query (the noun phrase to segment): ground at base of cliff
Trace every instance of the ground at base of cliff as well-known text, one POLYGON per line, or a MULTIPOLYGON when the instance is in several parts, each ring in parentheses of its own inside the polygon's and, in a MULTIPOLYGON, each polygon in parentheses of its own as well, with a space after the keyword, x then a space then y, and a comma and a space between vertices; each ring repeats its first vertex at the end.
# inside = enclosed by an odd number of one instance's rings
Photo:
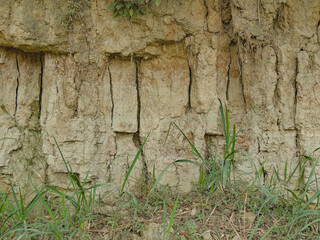
POLYGON ((1 193, 0 219, 1 227, 1 239, 162 239, 229 239, 233 240, 248 239, 318 239, 320 232, 319 192, 308 196, 302 191, 293 191, 288 188, 279 186, 275 187, 264 185, 257 181, 253 185, 243 181, 231 181, 229 178, 227 187, 220 181, 213 189, 199 189, 199 185, 195 186, 195 190, 188 194, 176 194, 177 191, 160 184, 157 189, 141 185, 141 196, 136 196, 129 192, 123 192, 117 196, 110 190, 103 196, 98 194, 97 188, 101 186, 82 188, 83 191, 73 191, 66 193, 49 186, 40 188, 35 187, 34 197, 27 201, 20 193, 13 190, 1 193), (103 197, 107 197, 113 201, 112 206, 104 204, 103 197))

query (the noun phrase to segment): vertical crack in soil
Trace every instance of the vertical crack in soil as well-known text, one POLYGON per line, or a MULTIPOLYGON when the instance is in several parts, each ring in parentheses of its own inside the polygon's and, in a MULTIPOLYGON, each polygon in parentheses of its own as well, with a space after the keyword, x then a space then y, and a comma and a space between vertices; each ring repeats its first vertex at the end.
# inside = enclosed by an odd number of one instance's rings
POLYGON ((49 184, 49 172, 48 174, 49 169, 49 165, 45 157, 43 156, 44 172, 44 184, 49 184))
MULTIPOLYGON (((110 60, 109 60, 106 68, 105 71, 108 71, 109 79, 110 91, 111 109, 111 118, 110 116, 111 122, 111 128, 112 130, 113 121, 114 107, 113 90, 112 80, 112 76, 110 68, 110 60)), ((117 140, 115 136, 112 137, 114 137, 115 149, 115 154, 113 155, 111 155, 110 164, 109 164, 110 166, 113 160, 114 160, 116 155, 117 155, 118 148, 117 144, 117 140)), ((111 169, 111 166, 106 167, 109 169, 111 169)), ((103 77, 104 75, 106 73, 103 73, 103 77)), ((111 178, 111 175, 108 177, 111 178)))
POLYGON ((110 68, 110 61, 108 64, 108 68, 107 66, 108 70, 110 83, 110 89, 111 101, 112 105, 111 110, 111 121, 113 124, 114 108, 114 104, 113 91, 112 76, 110 68))
MULTIPOLYGON (((110 91, 111 109, 111 130, 112 128, 113 122, 114 110, 114 106, 113 89, 112 76, 110 68, 110 62, 109 60, 107 67, 108 72, 109 76, 110 91)), ((115 147, 115 154, 113 155, 111 155, 111 160, 110 158, 109 164, 107 167, 108 170, 107 171, 109 174, 108 178, 108 182, 111 182, 112 178, 111 170, 111 166, 115 159, 117 155, 118 149, 117 141, 117 137, 115 135, 114 139, 115 147)))
POLYGON ((296 133, 295 143, 296 147, 296 156, 298 157, 300 153, 300 131, 297 126, 296 123, 297 107, 298 89, 297 83, 298 69, 298 57, 296 57, 296 67, 294 81, 295 94, 294 101, 294 129, 296 133))
POLYGON ((191 98, 192 82, 193 82, 192 75, 192 70, 189 62, 188 60, 189 75, 189 81, 188 96, 188 108, 186 109, 190 110, 192 108, 191 103, 191 98))
POLYGON ((238 52, 239 65, 239 69, 240 73, 239 72, 239 77, 241 84, 242 92, 243 96, 243 100, 245 109, 245 112, 247 112, 247 104, 245 94, 245 89, 243 79, 243 70, 242 61, 240 56, 238 52))
POLYGON ((230 78, 230 73, 232 61, 231 49, 232 41, 229 45, 229 61, 227 75, 226 93, 226 99, 228 102, 229 98, 229 94, 230 78))
POLYGON ((207 0, 204 0, 204 5, 206 9, 205 24, 204 22, 206 30, 207 31, 209 31, 208 22, 209 8, 208 7, 207 0))
MULTIPOLYGON (((281 77, 279 69, 279 56, 277 48, 274 46, 272 46, 272 48, 274 51, 276 59, 275 65, 275 69, 277 77, 277 78, 274 90, 273 103, 274 107, 276 107, 280 114, 281 116, 281 103, 280 105, 281 95, 279 86, 281 78, 281 77)), ((280 131, 281 125, 280 115, 279 117, 278 115, 277 123, 279 131, 280 131)))
POLYGON ((15 101, 15 107, 14 116, 16 116, 18 105, 18 98, 19 86, 20 82, 19 84, 20 78, 20 72, 18 58, 18 54, 17 52, 16 59, 16 64, 18 73, 17 80, 16 94, 15 101))
POLYGON ((319 20, 317 27, 317 38, 319 45, 320 43, 320 22, 319 20))
MULTIPOLYGON (((137 132, 136 132, 138 139, 139 147, 140 147, 142 143, 140 137, 140 127, 141 103, 140 95, 139 82, 139 62, 137 61, 135 62, 136 66, 136 83, 137 101, 137 105, 138 103, 137 110, 137 132)), ((143 151, 142 152, 143 154, 143 151)))
MULTIPOLYGON (((136 133, 133 135, 133 139, 135 143, 135 144, 139 149, 142 143, 140 137, 140 124, 141 106, 140 92, 139 85, 139 62, 137 61, 135 62, 136 66, 136 81, 137 99, 138 106, 137 111, 137 128, 138 128, 136 133)), ((143 153, 143 150, 140 152, 143 153)))
MULTIPOLYGON (((133 136, 133 140, 138 149, 139 148, 140 148, 142 144, 141 137, 140 139, 141 120, 141 100, 140 93, 139 74, 139 67, 140 63, 139 60, 137 60, 135 61, 136 67, 136 83, 137 101, 137 105, 138 103, 137 110, 137 131, 133 136)), ((149 177, 147 164, 144 157, 144 151, 142 147, 141 152, 141 157, 143 164, 143 174, 144 180, 147 184, 149 181, 149 177)))
POLYGON ((276 73, 277 77, 277 80, 275 86, 274 92, 274 96, 273 100, 274 106, 277 106, 279 108, 278 104, 280 100, 280 93, 279 84, 280 80, 279 63, 279 58, 277 49, 273 46, 272 48, 274 51, 276 57, 275 68, 276 73))
POLYGON ((43 79, 44 63, 44 55, 41 55, 40 58, 41 69, 40 76, 40 81, 39 86, 40 84, 39 100, 39 105, 38 120, 40 120, 41 114, 42 105, 42 101, 43 85, 43 79))

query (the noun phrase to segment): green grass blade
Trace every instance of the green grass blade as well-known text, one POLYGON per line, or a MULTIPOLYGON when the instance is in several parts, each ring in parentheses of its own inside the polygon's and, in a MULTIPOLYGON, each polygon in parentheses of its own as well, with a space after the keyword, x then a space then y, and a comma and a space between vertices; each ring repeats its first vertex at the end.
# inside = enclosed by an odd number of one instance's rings
POLYGON ((128 191, 129 192, 125 192, 123 193, 131 197, 131 200, 130 201, 123 204, 122 206, 124 206, 128 204, 126 203, 132 202, 133 204, 134 207, 135 205, 136 210, 141 210, 141 208, 136 198, 133 193, 132 193, 128 191))
POLYGON ((78 176, 76 174, 72 173, 69 174, 71 175, 69 175, 71 179, 72 183, 76 183, 72 185, 74 185, 74 187, 77 186, 80 191, 80 193, 83 189, 80 181, 78 176))
POLYGON ((173 224, 174 218, 176 211, 179 201, 179 199, 180 193, 179 193, 175 202, 171 215, 169 224, 167 232, 167 236, 169 237, 170 236, 170 232, 173 224))
POLYGON ((138 151, 130 167, 128 172, 127 173, 125 177, 125 179, 123 183, 121 188, 120 195, 123 195, 124 189, 124 188, 133 169, 141 153, 142 149, 146 142, 150 134, 151 133, 149 133, 141 146, 138 151))
POLYGON ((287 172, 288 162, 287 159, 285 163, 284 176, 284 182, 287 183, 287 172))
POLYGON ((225 189, 227 181, 229 169, 229 159, 225 159, 222 167, 223 171, 222 176, 222 185, 224 189, 225 189))
POLYGON ((214 228, 219 240, 222 240, 221 236, 217 228, 214 226, 214 228))
POLYGON ((225 117, 226 125, 225 123, 226 127, 226 137, 225 135, 226 141, 226 145, 228 145, 230 140, 230 128, 229 119, 229 115, 226 103, 225 105, 225 111, 226 119, 225 117))
POLYGON ((198 239, 196 240, 200 240, 200 239, 195 229, 194 230, 194 226, 192 224, 188 227, 190 227, 193 234, 193 238, 198 239))
POLYGON ((279 170, 278 170, 274 167, 273 166, 274 170, 274 174, 276 175, 276 179, 279 181, 281 181, 279 173, 279 170))
POLYGON ((234 151, 235 153, 236 138, 237 134, 236 131, 236 127, 234 123, 233 127, 233 131, 232 144, 231 153, 233 153, 231 158, 232 160, 232 164, 234 167, 234 162, 235 156, 234 151))
POLYGON ((193 164, 198 166, 202 166, 202 164, 195 161, 190 160, 180 159, 181 160, 176 160, 175 163, 188 163, 193 164))
POLYGON ((167 215, 166 202, 167 201, 163 200, 163 240, 166 240, 166 231, 167 219, 167 215))
POLYGON ((75 174, 74 173, 72 169, 72 167, 70 163, 65 159, 63 154, 57 141, 55 137, 53 137, 53 138, 58 149, 60 155, 63 160, 64 163, 66 168, 72 184, 74 189, 76 189, 77 185, 79 188, 79 184, 81 187, 81 184, 79 180, 75 174))
POLYGON ((153 165, 152 178, 154 184, 156 180, 155 169, 155 161, 153 165))
POLYGON ((298 201, 299 199, 299 198, 295 192, 290 189, 286 188, 284 189, 291 193, 295 201, 298 201))
POLYGON ((281 192, 279 192, 275 195, 271 195, 271 193, 265 201, 264 201, 259 210, 258 213, 260 213, 265 205, 269 202, 275 199, 276 199, 281 196, 281 192))
POLYGON ((295 222, 297 222, 299 219, 306 218, 306 217, 316 215, 316 216, 319 215, 319 211, 315 210, 306 210, 302 213, 301 213, 287 224, 290 225, 289 232, 290 232, 295 222))
POLYGON ((5 237, 13 232, 18 228, 23 225, 23 222, 21 222, 12 227, 1 235, 0 234, 0 239, 6 239, 5 237))
MULTIPOLYGON (((149 199, 151 195, 156 188, 157 186, 160 182, 162 178, 167 171, 170 166, 176 162, 173 162, 169 164, 163 169, 158 177, 155 182, 153 186, 147 195, 147 198, 144 206, 144 210, 146 208, 149 202, 149 199)), ((179 161, 178 159, 177 161, 179 161)))
POLYGON ((312 202, 320 196, 320 191, 317 191, 305 204, 302 208, 302 210, 307 208, 312 202))
POLYGON ((301 161, 299 161, 299 162, 296 166, 295 168, 289 176, 287 181, 286 184, 289 183, 292 178, 297 170, 301 165, 301 161))
POLYGON ((255 233, 257 229, 260 224, 261 220, 262 222, 263 215, 261 215, 256 224, 254 227, 254 228, 251 233, 249 239, 250 240, 253 238, 255 233))
POLYGON ((56 221, 55 217, 51 209, 43 197, 43 196, 37 187, 34 184, 34 188, 39 196, 42 203, 45 208, 48 212, 51 218, 54 222, 56 224, 57 224, 56 221))
POLYGON ((164 144, 165 145, 167 141, 171 128, 172 124, 172 123, 171 121, 166 135, 166 136, 164 144))
POLYGON ((226 125, 225 117, 224 113, 223 106, 221 99, 218 98, 218 99, 220 103, 220 104, 219 108, 222 121, 223 129, 225 138, 227 136, 226 125))
MULTIPOLYGON (((316 186, 317 192, 320 191, 319 188, 318 179, 315 171, 314 175, 315 173, 316 186)), ((318 195, 317 200, 316 206, 318 207, 319 205, 320 199, 320 195, 319 197, 318 195)))
MULTIPOLYGON (((39 194, 36 194, 36 195, 30 202, 26 207, 26 211, 25 216, 27 217, 29 214, 34 208, 37 203, 40 199, 40 198, 39 194)), ((42 194, 43 194, 47 191, 42 192, 42 191, 39 192, 42 194)))
POLYGON ((314 163, 311 171, 307 181, 305 185, 305 186, 304 190, 307 191, 310 184, 312 180, 313 176, 314 173, 317 165, 320 159, 320 155, 314 163))
POLYGON ((14 200, 17 208, 20 209, 18 200, 15 192, 11 181, 10 180, 10 185, 14 200))
POLYGON ((261 181, 258 181, 258 184, 265 195, 269 197, 272 197, 271 193, 269 191, 264 185, 259 182, 261 181))
POLYGON ((314 153, 318 151, 319 149, 320 151, 320 147, 316 148, 313 152, 314 153))
MULTIPOLYGON (((10 187, 13 195, 14 201, 15 202, 17 211, 15 211, 15 213, 16 217, 20 219, 20 221, 22 217, 21 216, 20 209, 21 211, 20 205, 19 207, 19 202, 17 198, 16 191, 15 193, 14 188, 11 181, 10 182, 10 187)), ((10 204, 12 209, 14 209, 14 208, 10 201, 9 202, 10 204)))
POLYGON ((24 220, 25 218, 25 210, 24 203, 21 191, 20 187, 19 189, 19 193, 20 203, 20 209, 21 217, 22 219, 20 220, 24 220))
POLYGON ((68 173, 73 173, 72 168, 70 164, 71 163, 68 163, 65 159, 63 154, 57 141, 55 137, 53 137, 54 140, 60 154, 60 155, 62 158, 67 169, 68 173))
POLYGON ((271 231, 275 229, 275 226, 272 226, 272 227, 268 229, 266 233, 262 236, 260 240, 264 240, 270 233, 271 231))
POLYGON ((191 223, 193 223, 201 220, 206 219, 209 217, 207 216, 203 216, 201 217, 197 217, 199 218, 192 219, 186 222, 175 230, 175 232, 179 232, 179 231, 187 226, 191 223))
POLYGON ((14 209, 12 213, 7 216, 1 226, 2 226, 2 229, 6 223, 15 215, 18 214, 19 209, 14 209))
POLYGON ((268 229, 266 233, 262 236, 260 240, 264 240, 270 233, 274 228, 275 230, 275 226, 284 218, 282 217, 277 221, 276 221, 272 227, 268 229))
POLYGON ((59 191, 53 187, 49 186, 46 186, 47 188, 57 194, 61 197, 65 197, 74 207, 75 209, 79 209, 79 207, 78 203, 74 198, 74 197, 69 196, 59 191))
POLYGON ((196 148, 191 142, 185 134, 178 126, 177 124, 173 122, 173 124, 181 133, 185 138, 196 155, 197 156, 204 162, 205 162, 204 158, 202 156, 198 151, 196 148))
POLYGON ((294 235, 293 239, 297 239, 296 238, 299 234, 301 232, 305 230, 306 229, 307 229, 312 225, 316 223, 320 222, 320 219, 319 218, 315 220, 310 223, 309 223, 303 227, 299 229, 299 231, 294 235))

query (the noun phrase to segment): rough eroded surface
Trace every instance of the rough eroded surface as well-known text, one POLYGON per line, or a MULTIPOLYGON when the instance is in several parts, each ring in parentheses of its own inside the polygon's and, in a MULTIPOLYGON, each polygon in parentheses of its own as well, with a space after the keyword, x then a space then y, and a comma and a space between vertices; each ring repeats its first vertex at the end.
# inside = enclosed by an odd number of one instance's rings
MULTIPOLYGON (((132 175, 137 181, 145 182, 151 180, 154 168, 157 177, 166 165, 178 159, 194 159, 194 155, 188 150, 188 143, 177 129, 172 128, 165 145, 166 136, 171 121, 177 123, 202 154, 206 154, 211 147, 220 149, 223 144, 222 131, 218 109, 218 98, 228 104, 231 119, 242 131, 237 141, 238 147, 248 151, 259 165, 265 160, 265 178, 269 177, 274 168, 283 171, 285 160, 292 166, 296 163, 298 153, 310 153, 320 145, 320 21, 320 0, 259 0, 171 0, 157 8, 153 6, 146 16, 138 16, 129 21, 125 19, 113 19, 107 8, 110 1, 102 0, 89 1, 75 19, 66 25, 62 16, 68 8, 68 1, 0 0, 0 103, 2 107, 0 114, 0 169, 1 187, 7 187, 10 180, 22 184, 28 184, 30 179, 43 180, 61 188, 68 188, 68 177, 64 162, 60 156, 53 137, 57 140, 65 157, 82 180, 90 169, 88 181, 121 183, 142 142, 150 135, 132 175)), ((200 170, 193 165, 173 164, 162 181, 187 192, 191 190, 193 181, 197 181, 200 170)), ((236 162, 239 169, 247 169, 248 162, 240 159, 236 162)))

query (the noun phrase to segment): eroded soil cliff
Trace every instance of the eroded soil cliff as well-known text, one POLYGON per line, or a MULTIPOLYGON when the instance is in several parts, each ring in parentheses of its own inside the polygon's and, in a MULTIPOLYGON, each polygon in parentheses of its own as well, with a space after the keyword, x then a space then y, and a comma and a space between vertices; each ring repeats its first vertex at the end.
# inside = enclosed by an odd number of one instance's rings
MULTIPOLYGON (((177 129, 173 129, 164 145, 170 122, 174 121, 205 156, 210 148, 219 149, 223 146, 222 128, 218 110, 218 97, 228 105, 231 121, 242 129, 236 145, 249 152, 258 165, 265 160, 265 175, 267 179, 275 168, 282 171, 286 159, 293 167, 299 153, 310 153, 320 145, 320 0, 170 0, 157 7, 153 6, 145 16, 136 16, 130 21, 124 18, 112 18, 112 12, 106 9, 110 1, 103 0, 87 1, 77 16, 66 22, 63 16, 68 8, 68 1, 0 0, 0 103, 3 109, 0 113, 0 175, 2 187, 8 186, 10 180, 27 184, 29 178, 47 181, 56 186, 66 189, 68 176, 53 137, 57 139, 64 155, 82 180, 90 169, 89 181, 108 182, 121 182, 142 142, 150 131, 150 135, 132 175, 139 181, 149 181, 155 166, 157 176, 167 164, 178 159, 194 159, 188 148, 188 143, 177 129)), ((193 181, 197 181, 199 170, 193 165, 175 164, 169 170, 163 181, 186 192, 191 190, 193 181)), ((249 163, 244 159, 239 158, 236 163, 239 169, 248 169, 249 163)))

